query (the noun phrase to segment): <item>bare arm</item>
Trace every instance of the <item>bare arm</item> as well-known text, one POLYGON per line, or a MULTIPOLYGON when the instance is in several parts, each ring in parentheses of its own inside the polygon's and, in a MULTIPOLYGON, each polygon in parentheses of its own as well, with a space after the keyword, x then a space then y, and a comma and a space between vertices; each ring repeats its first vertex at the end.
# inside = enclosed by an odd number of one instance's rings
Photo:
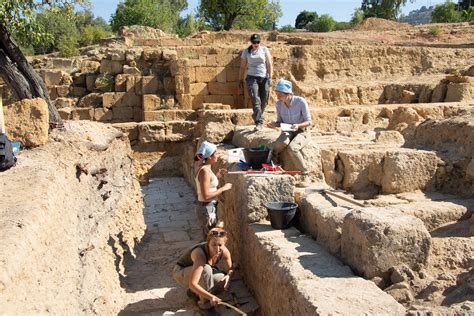
POLYGON ((220 299, 215 296, 202 287, 199 283, 204 269, 204 267, 207 263, 205 257, 205 256, 200 248, 197 248, 192 251, 191 256, 192 261, 193 259, 193 265, 189 281, 189 287, 193 292, 197 294, 201 297, 209 299, 211 301, 220 301, 220 299))
POLYGON ((273 76, 273 59, 268 49, 267 48, 266 59, 267 77, 271 80, 273 76))
POLYGON ((211 199, 219 195, 223 192, 230 189, 233 186, 229 183, 226 183, 225 185, 220 188, 219 188, 214 192, 210 192, 209 189, 211 181, 211 171, 207 170, 207 168, 202 168, 199 172, 198 179, 200 187, 201 192, 203 196, 203 197, 206 201, 211 199))

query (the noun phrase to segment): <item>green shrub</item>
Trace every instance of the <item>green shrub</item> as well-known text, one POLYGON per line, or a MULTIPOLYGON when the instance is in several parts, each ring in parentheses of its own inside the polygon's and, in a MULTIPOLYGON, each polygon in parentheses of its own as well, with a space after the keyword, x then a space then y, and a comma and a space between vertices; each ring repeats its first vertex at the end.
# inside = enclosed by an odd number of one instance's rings
POLYGON ((352 23, 348 22, 336 22, 335 29, 336 30, 347 30, 352 28, 353 27, 352 23))
POLYGON ((308 24, 308 30, 312 32, 330 32, 334 30, 336 25, 336 21, 329 15, 325 14, 326 15, 321 15, 317 20, 312 23, 308 24))
POLYGON ((448 23, 459 22, 463 20, 461 14, 457 9, 457 5, 450 0, 447 0, 444 4, 436 5, 432 13, 432 22, 435 23, 448 23))
POLYGON ((353 13, 351 17, 351 19, 350 23, 354 26, 358 25, 359 24, 363 21, 365 17, 365 13, 360 8, 356 8, 353 13))
POLYGON ((279 28, 279 31, 282 32, 295 32, 296 30, 292 25, 288 24, 289 25, 285 25, 279 28))
POLYGON ((110 34, 105 29, 99 26, 95 26, 89 25, 83 29, 81 36, 81 40, 80 41, 82 45, 86 46, 96 44, 98 44, 100 40, 101 39, 106 37, 110 34))
POLYGON ((62 57, 70 57, 79 55, 78 45, 78 41, 75 37, 71 37, 65 36, 60 38, 58 42, 58 46, 59 56, 62 57))
POLYGON ((442 33, 442 29, 440 27, 436 26, 431 26, 429 29, 429 34, 434 35, 432 36, 437 36, 441 34, 442 33))
POLYGON ((94 87, 96 91, 105 92, 109 92, 113 91, 115 80, 114 76, 108 73, 105 73, 98 76, 95 82, 94 87))

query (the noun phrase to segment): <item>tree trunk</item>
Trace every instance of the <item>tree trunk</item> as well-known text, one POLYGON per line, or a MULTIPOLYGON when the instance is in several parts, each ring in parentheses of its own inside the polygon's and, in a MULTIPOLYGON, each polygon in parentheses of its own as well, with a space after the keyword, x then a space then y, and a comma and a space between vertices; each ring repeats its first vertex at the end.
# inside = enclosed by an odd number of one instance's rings
POLYGON ((234 14, 227 15, 225 19, 224 30, 229 31, 231 29, 236 17, 238 17, 234 14))
POLYGON ((26 98, 42 98, 48 103, 49 117, 49 123, 51 128, 62 127, 63 123, 58 111, 52 103, 45 85, 41 78, 34 70, 28 62, 16 43, 13 40, 10 33, 6 28, 4 24, 0 22, 0 74, 4 79, 12 88, 17 97, 21 99, 26 98))

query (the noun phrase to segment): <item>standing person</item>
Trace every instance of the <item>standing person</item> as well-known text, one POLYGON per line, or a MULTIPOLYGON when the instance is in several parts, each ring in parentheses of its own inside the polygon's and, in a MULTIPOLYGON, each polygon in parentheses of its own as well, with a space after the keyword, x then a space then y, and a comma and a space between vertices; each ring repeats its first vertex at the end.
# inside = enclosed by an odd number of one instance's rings
POLYGON ((207 234, 206 241, 193 246, 184 253, 180 258, 174 268, 172 274, 177 283, 187 289, 187 295, 192 298, 199 299, 198 304, 201 309, 209 309, 222 301, 215 295, 219 290, 225 290, 229 287, 231 276, 233 272, 231 255, 229 251, 226 247, 227 237, 223 222, 219 222, 216 227, 211 229, 207 234))
MULTIPOLYGON (((277 112, 277 120, 266 125, 271 128, 280 127, 282 123, 289 124, 288 128, 283 129, 280 135, 276 141, 270 145, 273 155, 277 155, 288 147, 288 152, 296 166, 296 170, 300 171, 304 174, 308 172, 307 165, 300 151, 310 142, 310 128, 312 121, 307 101, 302 97, 293 95, 292 86, 291 82, 280 78, 275 87, 277 98, 276 108, 277 112)), ((309 185, 309 180, 306 176, 302 176, 298 186, 305 186, 309 185)))
POLYGON ((214 227, 217 222, 217 202, 216 197, 225 191, 231 189, 232 185, 231 183, 227 183, 220 188, 217 188, 218 184, 218 179, 228 171, 224 169, 219 169, 216 176, 211 168, 218 158, 217 146, 206 141, 201 144, 201 145, 194 159, 195 161, 199 162, 197 171, 195 173, 195 181, 198 201, 195 210, 197 216, 203 231, 204 237, 205 239, 210 228, 214 227))
POLYGON ((272 57, 267 47, 261 45, 261 39, 259 34, 254 34, 250 36, 251 45, 242 51, 239 76, 239 87, 241 91, 243 90, 244 78, 245 73, 247 73, 246 82, 248 93, 252 99, 253 113, 253 119, 255 123, 255 130, 261 130, 263 125, 263 116, 268 100, 270 91, 273 72, 273 66, 272 57))

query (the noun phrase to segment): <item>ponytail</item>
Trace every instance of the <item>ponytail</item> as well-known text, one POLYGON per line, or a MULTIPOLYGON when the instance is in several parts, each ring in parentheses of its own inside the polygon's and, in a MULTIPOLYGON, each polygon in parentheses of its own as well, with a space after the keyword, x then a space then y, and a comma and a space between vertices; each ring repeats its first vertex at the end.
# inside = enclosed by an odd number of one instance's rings
POLYGON ((247 49, 248 53, 251 53, 252 47, 252 45, 250 45, 247 49))
POLYGON ((199 161, 203 160, 203 158, 202 154, 199 154, 199 153, 195 155, 194 160, 194 161, 198 162, 196 161, 199 161))

